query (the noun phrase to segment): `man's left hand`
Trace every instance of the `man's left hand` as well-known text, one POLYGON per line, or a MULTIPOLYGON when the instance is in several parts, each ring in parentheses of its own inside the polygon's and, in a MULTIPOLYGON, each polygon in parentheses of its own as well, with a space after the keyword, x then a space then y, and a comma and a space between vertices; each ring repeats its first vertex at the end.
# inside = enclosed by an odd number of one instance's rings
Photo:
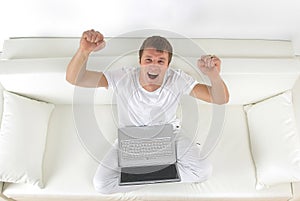
POLYGON ((219 58, 214 55, 204 55, 200 57, 202 58, 198 60, 198 67, 202 73, 206 75, 211 79, 212 79, 217 76, 219 76, 220 71, 221 61, 219 58))

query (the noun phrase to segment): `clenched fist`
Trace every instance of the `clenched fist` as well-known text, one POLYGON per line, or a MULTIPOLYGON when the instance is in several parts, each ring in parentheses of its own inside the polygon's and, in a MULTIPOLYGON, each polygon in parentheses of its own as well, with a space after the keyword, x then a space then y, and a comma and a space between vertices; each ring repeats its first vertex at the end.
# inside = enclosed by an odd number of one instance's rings
POLYGON ((209 77, 212 78, 215 76, 218 76, 220 72, 221 60, 217 57, 213 55, 204 55, 200 57, 202 58, 198 60, 198 66, 202 73, 203 73, 209 77))
POLYGON ((105 43, 103 35, 98 31, 96 31, 92 29, 93 30, 90 30, 83 32, 80 42, 80 49, 89 53, 93 51, 97 51, 104 48, 105 47, 105 43))

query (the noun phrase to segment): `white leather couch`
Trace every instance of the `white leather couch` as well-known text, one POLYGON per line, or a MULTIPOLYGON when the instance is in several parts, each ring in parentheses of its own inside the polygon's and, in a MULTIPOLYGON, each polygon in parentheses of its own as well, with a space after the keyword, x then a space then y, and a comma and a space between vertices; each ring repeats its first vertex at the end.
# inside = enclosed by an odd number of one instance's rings
MULTIPOLYGON (((197 39, 193 40, 204 52, 218 55, 222 60, 222 76, 227 84, 230 92, 230 102, 225 106, 221 106, 225 111, 218 140, 211 144, 216 147, 207 155, 213 166, 213 175, 207 181, 197 184, 159 184, 151 185, 133 192, 104 195, 98 193, 93 189, 92 179, 99 163, 88 150, 84 141, 78 136, 74 112, 72 105, 75 88, 65 81, 65 72, 67 65, 78 46, 79 40, 75 38, 20 38, 5 41, 4 50, 0 64, 0 82, 5 90, 20 94, 31 98, 53 103, 55 107, 49 121, 43 166, 44 188, 40 188, 29 184, 0 183, 1 195, 0 200, 131 200, 265 200, 280 201, 287 200, 300 201, 300 183, 284 183, 260 190, 256 190, 256 170, 252 155, 247 121, 243 106, 248 104, 254 103, 292 88, 297 122, 300 126, 300 59, 294 56, 290 41, 236 40, 206 39, 197 39)), ((92 54, 87 67, 96 70, 103 70, 105 66, 115 59, 110 68, 115 68, 125 66, 134 66, 138 64, 138 58, 135 52, 131 52, 117 47, 130 46, 134 51, 139 48, 141 40, 137 38, 112 39, 105 51, 92 54)), ((213 109, 218 107, 196 100, 198 111, 193 109, 190 103, 192 98, 186 96, 182 101, 181 110, 178 114, 184 116, 184 111, 190 115, 183 123, 182 127, 190 132, 197 125, 197 141, 203 146, 210 129, 213 109)), ((111 92, 104 89, 96 89, 95 94, 95 118, 102 132, 110 143, 116 139, 116 126, 114 113, 115 107, 112 97, 111 92)), ((184 56, 194 62, 200 53, 179 44, 181 39, 171 39, 172 43, 177 44, 174 48, 178 53, 171 64, 175 68, 180 68, 196 77, 199 81, 208 82, 183 60, 184 56)), ((103 146, 97 158, 102 158, 108 148, 103 146)))

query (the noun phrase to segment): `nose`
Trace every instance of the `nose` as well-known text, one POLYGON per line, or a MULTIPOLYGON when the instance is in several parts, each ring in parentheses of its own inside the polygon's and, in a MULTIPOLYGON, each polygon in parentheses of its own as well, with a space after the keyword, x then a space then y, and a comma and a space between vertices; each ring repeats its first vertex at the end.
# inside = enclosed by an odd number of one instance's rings
POLYGON ((146 71, 159 74, 161 71, 161 69, 158 65, 152 64, 150 65, 149 65, 147 69, 149 69, 146 71))

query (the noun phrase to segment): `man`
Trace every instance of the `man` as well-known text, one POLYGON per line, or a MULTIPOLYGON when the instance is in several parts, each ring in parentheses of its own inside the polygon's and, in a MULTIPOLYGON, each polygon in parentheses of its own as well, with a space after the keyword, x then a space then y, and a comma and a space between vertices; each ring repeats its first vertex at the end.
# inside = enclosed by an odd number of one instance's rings
MULTIPOLYGON (((164 38, 159 36, 153 36, 146 39, 141 46, 139 53, 140 68, 124 68, 116 70, 104 72, 97 72, 86 70, 86 64, 90 53, 101 49, 105 47, 105 43, 103 35, 97 31, 90 30, 83 33, 80 42, 80 47, 70 62, 67 69, 66 76, 67 81, 74 85, 85 87, 110 87, 114 89, 117 99, 119 122, 119 127, 130 126, 146 126, 162 124, 172 124, 174 129, 174 133, 180 133, 180 123, 176 116, 176 112, 179 100, 182 95, 187 94, 210 103, 221 104, 227 103, 229 99, 229 94, 226 86, 219 74, 221 62, 218 57, 209 55, 203 56, 198 61, 198 66, 201 72, 207 76, 211 82, 211 86, 201 84, 182 71, 169 68, 173 52, 171 44, 164 38)), ((211 165, 205 160, 200 160, 198 147, 183 135, 179 134, 176 140, 178 169, 181 177, 181 182, 202 182, 208 178, 212 171, 211 165)), ((94 178, 94 185, 97 192, 106 193, 124 192, 136 189, 141 186, 119 186, 118 183, 119 170, 117 156, 117 141, 104 158, 98 168, 94 178)))

